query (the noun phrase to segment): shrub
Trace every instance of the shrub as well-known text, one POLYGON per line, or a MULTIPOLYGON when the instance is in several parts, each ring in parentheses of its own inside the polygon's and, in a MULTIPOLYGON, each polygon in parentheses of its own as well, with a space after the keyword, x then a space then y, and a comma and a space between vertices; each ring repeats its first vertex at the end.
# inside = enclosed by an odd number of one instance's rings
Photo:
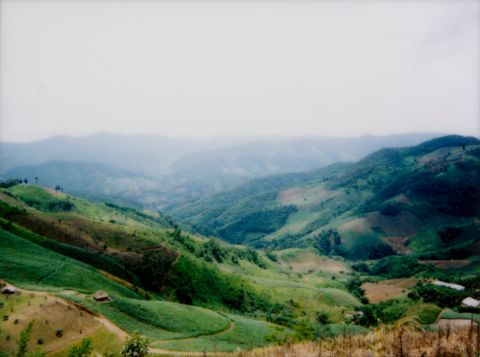
POLYGON ((320 312, 318 313, 317 314, 317 321, 322 324, 328 324, 330 321, 328 314, 327 314, 324 312, 320 312))
POLYGON ((135 332, 125 343, 122 348, 121 355, 124 357, 143 357, 147 356, 149 349, 150 345, 150 341, 145 337, 141 336, 135 332))
POLYGON ((405 256, 390 256, 382 259, 378 261, 370 267, 370 273, 373 275, 381 275, 390 278, 395 278, 408 277, 416 275, 422 273, 430 273, 434 271, 434 267, 430 265, 427 265, 419 263, 418 260, 413 257, 405 256))
POLYGON ((363 283, 360 279, 359 277, 355 276, 355 277, 346 282, 346 287, 352 294, 353 295, 358 298, 362 298, 364 294, 364 290, 360 287, 363 283))
POLYGON ((71 347, 68 352, 68 353, 67 357, 85 357, 90 355, 93 349, 91 338, 87 337, 87 338, 82 339, 80 343, 71 347))
POLYGON ((462 300, 469 295, 468 291, 460 291, 446 287, 441 286, 437 286, 430 284, 418 284, 415 288, 416 293, 423 298, 423 302, 432 303, 441 307, 454 307, 459 306, 462 300))

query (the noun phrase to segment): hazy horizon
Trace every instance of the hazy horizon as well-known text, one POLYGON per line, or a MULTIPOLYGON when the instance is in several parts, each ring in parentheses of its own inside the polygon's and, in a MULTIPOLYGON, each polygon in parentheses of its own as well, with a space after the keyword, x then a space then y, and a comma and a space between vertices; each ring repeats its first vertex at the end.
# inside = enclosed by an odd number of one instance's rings
POLYGON ((413 136, 433 135, 434 137, 438 137, 452 135, 471 136, 479 138, 480 134, 465 134, 454 132, 408 132, 388 133, 381 135, 368 133, 357 135, 332 135, 310 134, 299 134, 295 135, 279 134, 223 135, 205 137, 185 136, 173 136, 153 133, 125 133, 115 132, 100 131, 96 132, 77 135, 59 133, 36 139, 27 140, 9 141, 0 140, 1 143, 24 144, 39 142, 52 139, 59 138, 79 139, 98 136, 113 136, 136 137, 156 137, 171 140, 181 140, 204 141, 219 139, 225 140, 252 141, 272 140, 273 141, 280 140, 313 139, 350 139, 366 137, 374 137, 378 138, 387 137, 412 135, 413 136))

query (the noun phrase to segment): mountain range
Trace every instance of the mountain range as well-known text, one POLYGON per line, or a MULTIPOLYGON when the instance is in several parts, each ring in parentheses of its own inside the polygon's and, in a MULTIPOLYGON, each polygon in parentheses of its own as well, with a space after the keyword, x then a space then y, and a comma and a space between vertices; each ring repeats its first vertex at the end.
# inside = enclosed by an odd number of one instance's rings
POLYGON ((201 139, 174 139, 151 135, 127 135, 99 134, 83 137, 58 136, 32 143, 0 143, 0 177, 25 179, 50 187, 60 186, 67 192, 99 200, 110 197, 118 202, 154 209, 169 208, 235 187, 255 178, 271 175, 312 170, 336 162, 356 161, 369 154, 384 147, 396 147, 414 145, 439 135, 427 133, 383 136, 367 136, 348 138, 307 137, 297 138, 266 137, 201 139))

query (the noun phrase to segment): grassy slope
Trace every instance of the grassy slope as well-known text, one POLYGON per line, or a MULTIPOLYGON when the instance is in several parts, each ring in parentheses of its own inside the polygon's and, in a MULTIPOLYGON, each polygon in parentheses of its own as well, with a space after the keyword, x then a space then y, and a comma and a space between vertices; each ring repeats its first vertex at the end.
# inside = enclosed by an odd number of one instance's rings
MULTIPOLYGON (((163 340, 177 339, 176 344, 182 349, 189 349, 178 339, 199 337, 211 342, 216 340, 217 333, 220 342, 224 339, 240 342, 251 347, 263 345, 271 341, 268 337, 276 331, 285 332, 284 328, 263 322, 241 317, 234 317, 242 322, 229 328, 233 318, 207 309, 158 300, 145 301, 133 291, 109 279, 90 266, 48 250, 0 229, 0 248, 5 255, 0 263, 0 277, 20 287, 36 290, 45 290, 56 292, 63 297, 74 301, 93 311, 103 314, 128 332, 141 331, 159 343, 163 340), (114 301, 108 304, 93 303, 89 295, 98 290, 104 290, 112 296, 114 301), (228 335, 220 337, 219 333, 228 330, 228 335), (257 330, 251 330, 245 326, 258 326, 257 330)), ((205 347, 202 339, 194 343, 201 350, 205 347)), ((231 344, 222 348, 220 343, 218 349, 231 349, 231 344)))
POLYGON ((5 231, 0 229, 0 241, 2 256, 0 263, 0 276, 6 280, 27 289, 32 288, 53 291, 73 289, 86 293, 93 293, 98 290, 103 290, 115 296, 123 296, 133 298, 139 297, 136 293, 108 279, 99 273, 96 269, 75 260, 40 247, 5 231))
MULTIPOLYGON (((300 304, 299 308, 291 308, 293 314, 300 317, 307 311, 308 317, 313 320, 317 311, 328 310, 336 321, 342 321, 342 313, 340 308, 332 308, 328 302, 333 301, 339 296, 350 296, 340 301, 349 301, 351 306, 358 303, 346 290, 341 282, 348 279, 347 275, 334 270, 339 267, 344 273, 350 270, 344 264, 316 256, 315 251, 304 251, 290 252, 289 257, 281 252, 275 253, 281 257, 279 265, 258 252, 259 258, 267 264, 265 269, 241 257, 237 263, 233 263, 228 252, 232 249, 245 249, 225 247, 227 254, 222 263, 202 261, 192 255, 186 247, 171 237, 169 229, 160 224, 149 216, 130 210, 113 208, 102 204, 94 204, 75 197, 49 191, 45 192, 39 186, 19 185, 3 192, 2 201, 11 205, 26 209, 27 214, 5 215, 32 229, 38 229, 38 221, 46 221, 48 228, 45 232, 54 239, 58 239, 63 227, 68 227, 67 242, 78 243, 70 237, 84 234, 82 241, 92 241, 92 235, 101 235, 102 241, 108 243, 108 251, 156 245, 163 242, 178 250, 182 255, 167 278, 167 283, 174 285, 194 284, 195 293, 193 304, 224 310, 224 295, 218 293, 223 291, 246 292, 246 303, 254 303, 261 307, 263 296, 268 297, 271 302, 285 304, 293 297, 300 304), (24 205, 22 200, 28 200, 37 197, 37 192, 51 200, 59 199, 72 201, 76 205, 70 212, 43 212, 24 205), (299 274, 295 268, 291 270, 292 259, 299 263, 305 260, 304 253, 312 263, 306 274, 299 274), (319 300, 320 289, 333 288, 335 290, 323 290, 319 300), (27 221, 25 216, 35 221, 27 221), (333 282, 332 277, 338 279, 333 282), (114 219, 114 223, 109 222, 114 219)), ((75 252, 74 257, 118 276, 123 272, 111 263, 111 258, 84 250, 81 255, 75 252)), ((45 243, 45 238, 29 231, 16 224, 10 224, 8 231, 64 254, 64 246, 51 240, 45 243)), ((189 235, 185 235, 192 240, 194 248, 198 251, 206 240, 189 235)), ((164 294, 171 298, 171 289, 165 289, 164 294)))
MULTIPOLYGON (((173 255, 178 255, 177 263, 164 273, 163 286, 158 287, 171 299, 179 295, 179 290, 184 289, 191 298, 193 303, 214 308, 237 307, 236 299, 243 293, 264 305, 261 309, 268 309, 268 298, 266 289, 258 289, 234 275, 222 272, 211 261, 204 261, 212 256, 210 251, 205 252, 207 240, 184 233, 177 237, 160 216, 113 205, 96 204, 71 196, 46 190, 36 186, 26 185, 18 185, 0 192, 0 206, 1 216, 6 217, 1 222, 9 231, 61 253, 72 256, 123 278, 129 278, 120 265, 127 264, 129 258, 140 262, 145 248, 165 245, 173 255), (74 206, 71 210, 58 212, 44 211, 30 207, 25 203, 37 202, 39 196, 48 208, 49 202, 60 200, 72 202, 74 206), (66 246, 64 244, 74 245, 83 251, 66 246), (32 234, 29 230, 33 230, 37 234, 32 234), (112 255, 116 260, 112 264, 112 255), (57 239, 60 243, 52 241, 57 239), (12 224, 7 221, 17 222, 12 224), (209 255, 204 259, 205 254, 209 255)), ((222 250, 229 257, 235 255, 240 260, 249 258, 245 248, 231 248, 227 247, 222 250)), ((138 280, 127 279, 138 285, 138 280)), ((245 309, 244 304, 238 308, 245 309)), ((258 308, 252 305, 251 309, 258 308)))
MULTIPOLYGON (((320 263, 315 260, 314 272, 306 274, 297 273, 284 264, 275 263, 259 252, 258 255, 268 265, 264 269, 242 257, 236 264, 227 255, 222 263, 201 261, 195 257, 180 243, 172 239, 170 231, 155 220, 138 212, 114 208, 101 204, 96 204, 60 193, 48 191, 46 198, 68 200, 74 203, 74 208, 68 212, 60 212, 40 211, 24 204, 25 200, 36 197, 37 192, 44 192, 40 187, 22 185, 2 191, 3 215, 13 220, 17 218, 18 224, 13 223, 8 225, 8 230, 26 239, 64 254, 62 247, 77 248, 50 240, 21 226, 26 221, 17 217, 24 216, 34 219, 34 223, 27 226, 35 229, 38 220, 45 220, 50 228, 47 232, 51 238, 58 239, 57 231, 51 227, 68 225, 71 229, 67 238, 82 231, 87 233, 83 239, 91 240, 91 232, 100 232, 109 245, 108 250, 125 249, 130 243, 133 233, 138 232, 134 237, 136 247, 156 245, 160 242, 165 242, 180 250, 182 255, 175 267, 175 276, 188 276, 189 281, 197 279, 197 294, 207 297, 206 301, 194 300, 195 304, 212 307, 224 310, 223 301, 218 299, 219 289, 228 289, 229 285, 212 288, 212 277, 221 276, 225 277, 236 276, 229 284, 245 291, 249 285, 258 293, 274 297, 274 302, 295 319, 315 321, 317 312, 324 311, 335 321, 339 322, 343 321, 343 311, 357 305, 358 301, 347 292, 342 282, 349 278, 345 275, 323 270, 323 257, 320 263), (202 271, 202 266, 208 267, 206 271, 219 272, 197 275, 202 271), (112 235, 123 237, 114 244, 111 240, 112 235), (332 305, 332 301, 345 303, 345 306, 337 303, 332 305), (8 209, 14 209, 14 213, 7 214, 8 209), (333 281, 331 276, 336 276, 337 280, 333 281), (82 222, 81 228, 77 222, 82 222)), ((81 299, 82 304, 89 304, 91 309, 104 309, 101 312, 128 330, 140 329, 160 338, 175 338, 188 336, 189 332, 177 332, 147 323, 133 313, 129 315, 123 310, 105 306, 93 306, 90 301, 76 295, 67 295, 71 299, 81 299)), ((93 261, 95 266, 104 270, 109 258, 84 249, 82 255, 75 252, 74 256, 89 264, 93 261)), ((198 249, 204 243, 204 239, 188 235, 198 249)), ((260 300, 247 291, 247 300, 258 304, 260 300)), ((264 323, 266 327, 264 335, 270 335, 271 325, 264 323)), ((152 309, 168 302, 151 302, 152 309)), ((172 284, 183 285, 183 280, 173 280, 172 284)), ((68 290, 71 286, 60 286, 57 290, 68 290)), ((103 289, 101 284, 89 290, 103 289)), ((6 228, 8 222, 3 218, 2 223, 6 228)))

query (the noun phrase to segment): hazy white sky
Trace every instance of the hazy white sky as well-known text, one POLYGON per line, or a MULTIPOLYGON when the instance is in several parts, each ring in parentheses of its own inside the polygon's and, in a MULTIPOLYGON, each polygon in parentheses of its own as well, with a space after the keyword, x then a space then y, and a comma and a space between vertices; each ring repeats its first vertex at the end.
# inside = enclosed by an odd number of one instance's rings
POLYGON ((80 135, 103 131, 123 133, 155 133, 171 136, 196 136, 279 134, 294 135, 313 134, 337 136, 423 131, 479 135, 480 59, 480 1, 309 1, 305 0, 251 1, 79 1, 1 0, 0 101, 0 140, 26 141, 58 134, 80 135))

